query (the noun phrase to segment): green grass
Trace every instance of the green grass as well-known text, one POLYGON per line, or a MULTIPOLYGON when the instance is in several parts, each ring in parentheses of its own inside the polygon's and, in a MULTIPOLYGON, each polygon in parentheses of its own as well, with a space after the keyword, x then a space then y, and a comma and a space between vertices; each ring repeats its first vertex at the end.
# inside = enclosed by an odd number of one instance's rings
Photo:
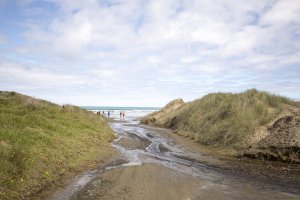
POLYGON ((109 154, 109 141, 113 140, 114 134, 107 124, 107 121, 101 117, 77 107, 67 105, 65 108, 52 103, 11 92, 0 92, 0 193, 0 199, 15 199, 22 198, 29 193, 33 193, 42 188, 50 182, 58 179, 65 174, 81 166, 82 164, 91 162, 109 154))
POLYGON ((175 129, 178 134, 184 135, 192 138, 202 143, 219 147, 230 147, 237 149, 244 148, 247 144, 247 140, 251 134, 257 128, 267 123, 282 111, 283 106, 287 104, 293 105, 295 103, 287 98, 275 95, 266 92, 262 92, 252 89, 239 94, 225 93, 219 93, 209 94, 200 99, 188 103, 176 110, 156 120, 156 125, 175 129))

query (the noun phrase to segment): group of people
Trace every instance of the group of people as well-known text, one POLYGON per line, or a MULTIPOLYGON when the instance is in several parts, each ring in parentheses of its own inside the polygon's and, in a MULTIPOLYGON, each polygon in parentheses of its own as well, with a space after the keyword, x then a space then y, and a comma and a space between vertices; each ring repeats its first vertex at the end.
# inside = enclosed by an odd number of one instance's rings
MULTIPOLYGON (((105 111, 102 111, 102 116, 105 117, 110 118, 111 113, 109 112, 111 111, 107 111, 107 115, 106 116, 105 111)), ((120 118, 121 120, 125 118, 125 112, 124 111, 120 111, 120 118)), ((101 111, 97 111, 96 113, 97 115, 101 115, 101 111)))
POLYGON ((124 111, 120 111, 120 120, 124 119, 125 117, 125 112, 124 111))
MULTIPOLYGON (((107 111, 107 118, 110 118, 110 111, 107 111)), ((106 117, 105 111, 102 111, 102 116, 105 117, 106 117)), ((101 111, 97 111, 96 113, 97 115, 101 115, 101 111)))

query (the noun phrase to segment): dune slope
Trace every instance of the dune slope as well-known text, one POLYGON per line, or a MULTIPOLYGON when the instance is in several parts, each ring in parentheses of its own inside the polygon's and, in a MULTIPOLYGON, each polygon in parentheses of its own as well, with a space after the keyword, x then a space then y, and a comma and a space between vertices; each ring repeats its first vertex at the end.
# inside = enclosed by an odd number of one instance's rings
POLYGON ((254 158, 292 162, 300 162, 300 153, 299 149, 300 145, 300 110, 296 103, 287 98, 252 89, 245 92, 236 94, 228 93, 219 93, 209 94, 200 99, 187 103, 158 117, 152 123, 148 116, 141 120, 141 123, 148 122, 153 125, 170 128, 174 129, 176 133, 189 137, 201 143, 217 147, 221 147, 238 150, 238 154, 254 158))
POLYGON ((0 92, 0 193, 0 199, 23 199, 40 190, 50 183, 58 179, 69 172, 76 170, 85 164, 90 164, 111 153, 109 142, 114 138, 114 134, 107 124, 105 119, 92 113, 73 106, 61 106, 45 101, 33 98, 13 92, 0 92))

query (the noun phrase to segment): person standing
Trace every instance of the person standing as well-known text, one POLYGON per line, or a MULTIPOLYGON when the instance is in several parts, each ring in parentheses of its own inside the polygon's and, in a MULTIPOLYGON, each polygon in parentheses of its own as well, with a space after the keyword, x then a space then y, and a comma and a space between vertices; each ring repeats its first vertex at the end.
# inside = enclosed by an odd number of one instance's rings
POLYGON ((108 118, 110 118, 110 112, 109 110, 107 116, 108 114, 108 118))
POLYGON ((122 118, 122 111, 120 111, 120 121, 122 118))
POLYGON ((122 117, 123 115, 123 119, 124 121, 125 113, 125 112, 123 110, 122 117))

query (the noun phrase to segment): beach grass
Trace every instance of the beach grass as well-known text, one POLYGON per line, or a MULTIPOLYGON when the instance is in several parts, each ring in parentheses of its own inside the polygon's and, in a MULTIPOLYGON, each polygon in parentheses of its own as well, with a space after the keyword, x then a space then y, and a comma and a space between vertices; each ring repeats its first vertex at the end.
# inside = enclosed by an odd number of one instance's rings
POLYGON ((247 140, 253 131, 260 126, 267 124, 272 119, 282 111, 284 105, 291 105, 295 103, 287 98, 265 92, 257 91, 255 88, 244 92, 235 94, 231 93, 217 93, 209 94, 200 99, 186 103, 178 109, 167 114, 159 118, 155 123, 157 125, 174 129, 177 134, 183 135, 191 138, 199 142, 217 147, 232 147, 237 149, 244 148, 247 144, 247 140))
POLYGON ((78 169, 82 165, 90 163, 110 154, 109 142, 114 138, 114 134, 107 124, 107 120, 91 112, 69 105, 61 106, 45 101, 33 98, 13 92, 0 92, 0 195, 0 199, 22 199, 40 190, 48 184, 58 179, 70 171, 78 169))

